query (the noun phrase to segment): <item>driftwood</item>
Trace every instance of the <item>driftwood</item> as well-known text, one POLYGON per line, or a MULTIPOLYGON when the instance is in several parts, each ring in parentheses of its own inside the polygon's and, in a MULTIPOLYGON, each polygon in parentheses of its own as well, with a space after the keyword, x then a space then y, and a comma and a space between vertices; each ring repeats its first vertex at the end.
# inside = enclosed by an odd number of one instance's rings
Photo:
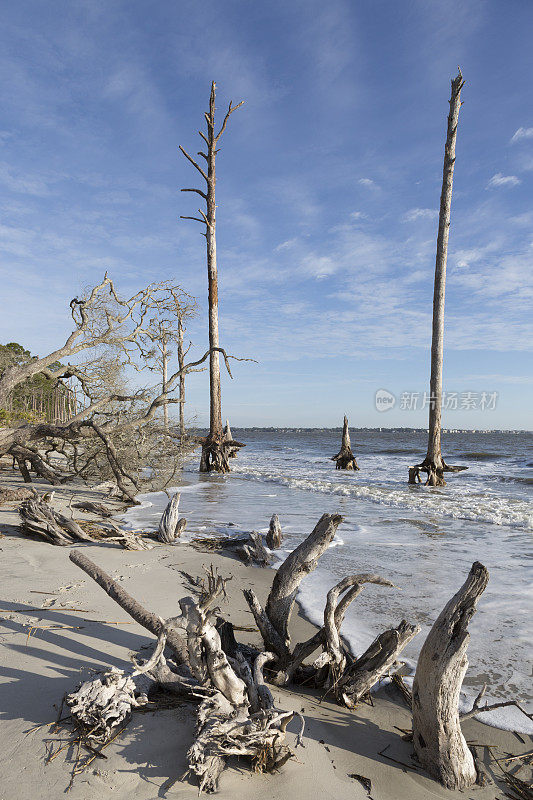
POLYGON ((446 137, 438 229, 433 304, 429 416, 428 435, 428 447, 425 459, 421 464, 409 468, 409 484, 421 483, 420 473, 425 472, 427 476, 426 485, 433 486, 445 486, 444 473, 462 471, 467 467, 453 467, 446 464, 442 458, 441 447, 442 379, 444 342, 444 319, 447 255, 450 225, 453 179, 456 158, 455 152, 461 97, 464 81, 459 68, 458 74, 451 82, 451 95, 446 137))
POLYGON ((319 559, 331 543, 342 516, 324 514, 310 535, 287 557, 275 575, 265 608, 260 603, 252 589, 244 589, 244 594, 264 642, 266 650, 275 654, 272 682, 278 685, 285 685, 300 678, 308 683, 312 678, 317 686, 332 688, 339 699, 352 708, 393 665, 402 649, 420 629, 402 621, 396 630, 383 632, 362 656, 354 661, 341 638, 341 628, 347 609, 367 583, 388 587, 394 586, 391 582, 375 574, 359 574, 345 577, 328 592, 324 613, 324 626, 308 640, 297 644, 292 651, 288 626, 297 591, 303 578, 316 568, 319 559), (305 666, 304 662, 320 647, 322 651, 311 666, 305 666))
MULTIPOLYGON (((129 675, 113 670, 83 685, 67 698, 73 716, 86 727, 91 726, 98 741, 108 740, 114 729, 129 716, 131 709, 145 701, 136 684, 136 675, 148 676, 168 689, 190 700, 201 701, 197 713, 196 737, 187 754, 190 773, 196 777, 200 791, 215 791, 229 755, 249 756, 255 771, 272 771, 282 766, 293 754, 283 742, 287 725, 297 713, 277 710, 262 673, 264 664, 274 656, 269 653, 261 653, 252 665, 245 663, 244 650, 227 654, 223 648, 221 637, 214 623, 216 612, 213 608, 215 601, 225 594, 226 581, 211 569, 207 574, 207 581, 194 580, 195 586, 202 587, 199 598, 185 597, 179 601, 182 616, 165 621, 148 612, 89 560, 72 551, 70 558, 107 590, 109 595, 143 625, 157 634, 158 639, 153 655, 142 665, 134 662, 136 669, 129 675), (179 664, 174 669, 167 663, 164 654, 165 645, 170 644, 178 623, 185 629, 185 640, 180 639, 179 664)), ((301 740, 303 726, 296 743, 301 740)))
POLYGON ((64 546, 72 545, 76 541, 95 541, 92 536, 85 532, 75 520, 68 518, 56 511, 48 504, 36 496, 23 502, 19 508, 19 512, 22 522, 22 528, 23 532, 40 536, 48 542, 55 545, 64 546))
POLYGON ((165 509, 161 518, 158 529, 157 537, 160 542, 170 544, 174 542, 181 534, 185 528, 187 522, 185 518, 179 518, 179 511, 180 493, 175 493, 170 500, 165 509))
POLYGON ((0 505, 7 503, 24 500, 35 496, 36 494, 35 490, 28 488, 21 487, 16 489, 2 488, 0 490, 0 505))
POLYGON ((266 545, 272 550, 280 548, 282 543, 283 538, 281 526, 279 520, 278 515, 274 514, 270 521, 269 530, 266 536, 266 545))
MULTIPOLYGON (((146 610, 132 597, 124 590, 122 586, 84 554, 78 550, 72 550, 69 555, 71 561, 88 575, 139 624, 158 637, 165 627, 164 619, 146 610)), ((183 637, 176 629, 166 627, 167 644, 173 652, 179 664, 185 662, 186 645, 183 637)))
POLYGON ((347 415, 344 416, 341 449, 331 460, 336 461, 336 470, 359 470, 355 457, 352 452, 348 424, 347 415))
POLYGON ((402 620, 398 627, 385 631, 379 635, 366 651, 348 668, 339 682, 337 693, 347 707, 352 708, 363 698, 378 681, 391 670, 401 652, 420 630, 419 625, 412 625, 402 620))
POLYGON ((201 537, 197 537, 192 540, 192 544, 197 548, 210 551, 217 550, 230 550, 248 566, 253 565, 263 567, 269 566, 272 561, 272 557, 265 547, 263 541, 262 535, 257 532, 253 531, 242 536, 201 537))
POLYGON ((480 563, 475 561, 465 583, 444 608, 431 629, 420 653, 413 686, 413 739, 415 752, 422 766, 435 778, 449 789, 463 789, 475 784, 477 776, 474 760, 461 730, 459 711, 459 695, 468 664, 467 649, 469 641, 468 624, 476 609, 477 603, 488 582, 488 570, 480 563))
POLYGON ((103 504, 98 502, 90 501, 83 501, 73 504, 73 507, 105 518, 113 516, 113 512, 103 504))
POLYGON ((128 720, 132 709, 144 705, 147 701, 146 695, 139 692, 134 680, 113 666, 109 671, 101 673, 91 680, 81 684, 76 691, 67 695, 66 700, 72 716, 76 721, 86 732, 86 737, 96 743, 104 743, 110 739, 118 727, 128 720))

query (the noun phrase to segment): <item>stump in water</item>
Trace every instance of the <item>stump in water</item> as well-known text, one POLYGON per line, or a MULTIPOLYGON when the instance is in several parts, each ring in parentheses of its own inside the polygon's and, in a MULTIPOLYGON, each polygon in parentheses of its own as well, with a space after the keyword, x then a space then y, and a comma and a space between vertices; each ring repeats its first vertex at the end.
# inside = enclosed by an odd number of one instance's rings
POLYGON ((269 530, 266 536, 266 545, 272 550, 281 547, 283 537, 280 522, 277 514, 274 514, 270 521, 269 530))
POLYGON ((236 458, 238 454, 239 449, 245 445, 241 443, 234 441, 230 426, 228 421, 226 418, 226 425, 224 429, 224 443, 228 450, 228 458, 236 458))
POLYGON ((413 687, 413 739, 415 752, 422 766, 436 779, 449 789, 463 789, 476 783, 477 775, 474 759, 461 730, 459 711, 459 697, 462 684, 468 665, 467 650, 469 641, 468 624, 476 609, 477 603, 488 582, 488 571, 481 563, 475 562, 465 583, 445 607, 434 624, 422 648, 418 661, 413 687))
POLYGON ((202 448, 200 467, 199 471, 202 473, 207 472, 217 472, 223 474, 230 472, 229 458, 234 456, 232 453, 236 454, 240 448, 245 446, 245 444, 226 437, 226 435, 220 428, 220 432, 214 434, 210 433, 205 437, 201 437, 200 441, 202 448))
POLYGON ((331 460, 336 461, 336 469, 341 470, 359 470, 356 460, 352 452, 348 424, 348 420, 346 416, 344 416, 344 421, 343 428, 341 449, 331 460))

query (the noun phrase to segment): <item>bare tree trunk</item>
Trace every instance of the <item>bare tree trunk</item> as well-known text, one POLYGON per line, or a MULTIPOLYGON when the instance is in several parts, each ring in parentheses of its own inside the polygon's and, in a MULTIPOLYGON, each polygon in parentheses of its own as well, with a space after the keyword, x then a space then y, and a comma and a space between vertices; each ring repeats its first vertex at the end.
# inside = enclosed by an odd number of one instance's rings
MULTIPOLYGON (((163 393, 167 393, 168 371, 168 355, 166 335, 164 335, 162 342, 162 389, 163 393)), ((164 425, 165 431, 168 431, 169 426, 168 403, 165 402, 163 407, 164 415, 164 425)))
POLYGON ((454 169, 455 165, 455 151, 459 113, 461 105, 460 95, 464 82, 460 69, 457 76, 451 82, 451 94, 444 159, 442 189, 441 193, 434 287, 430 390, 429 431, 427 455, 422 464, 410 469, 409 482, 414 484, 419 477, 418 471, 422 470, 428 474, 426 485, 437 486, 446 484, 442 472, 449 470, 458 472, 458 468, 448 467, 443 461, 441 451, 442 372, 443 366, 445 284, 454 169))
POLYGON ((178 367, 180 371, 179 384, 179 397, 181 401, 179 404, 179 420, 180 440, 182 444, 185 437, 184 409, 185 399, 185 374, 183 369, 184 365, 183 331, 183 322, 180 315, 178 318, 178 328, 177 351, 178 367))
POLYGON ((219 353, 215 348, 219 348, 218 311, 218 286, 216 240, 216 203, 215 199, 217 143, 225 129, 229 117, 242 103, 234 107, 230 104, 219 133, 215 134, 215 97, 216 85, 213 80, 210 95, 209 112, 205 114, 207 126, 207 136, 199 132, 207 147, 207 153, 199 153, 207 162, 207 174, 191 156, 180 146, 182 152, 200 173, 206 182, 206 192, 196 189, 185 189, 181 191, 193 191, 203 197, 206 203, 206 213, 199 209, 202 219, 191 217, 182 217, 196 220, 204 223, 207 249, 208 292, 209 316, 210 378, 210 420, 209 433, 202 443, 202 454, 200 464, 200 472, 215 471, 221 473, 229 472, 228 454, 222 427, 220 370, 219 353))
POLYGON ((476 783, 477 775, 473 757, 461 730, 459 711, 459 697, 462 683, 468 667, 467 650, 469 641, 468 624, 476 609, 477 603, 488 582, 488 570, 480 563, 475 561, 465 583, 445 607, 434 624, 422 648, 419 658, 413 686, 413 740, 416 754, 423 767, 434 777, 449 789, 463 789, 476 783))
POLYGON ((341 448, 337 454, 330 459, 336 461, 336 470, 359 470, 356 460, 352 452, 347 417, 345 414, 344 418, 341 448))

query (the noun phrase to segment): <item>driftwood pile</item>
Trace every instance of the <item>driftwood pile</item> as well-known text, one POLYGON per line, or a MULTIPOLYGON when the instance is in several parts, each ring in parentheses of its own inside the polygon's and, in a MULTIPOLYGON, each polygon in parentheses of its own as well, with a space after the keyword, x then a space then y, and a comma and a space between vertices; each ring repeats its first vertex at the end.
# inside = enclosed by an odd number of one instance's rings
MULTIPOLYGON (((212 569, 208 571, 197 597, 184 597, 179 602, 181 614, 165 621, 145 609, 108 575, 82 553, 72 550, 70 559, 101 585, 108 594, 138 622, 158 637, 153 654, 144 664, 135 663, 135 669, 128 675, 119 671, 106 672, 83 684, 66 698, 71 714, 97 744, 109 739, 127 719, 132 709, 145 702, 145 676, 164 689, 198 705, 196 737, 188 752, 188 771, 196 777, 200 791, 215 791, 229 755, 248 756, 256 771, 274 771, 293 755, 284 741, 287 725, 298 713, 278 710, 263 677, 263 667, 274 655, 236 647, 231 654, 224 651, 216 622, 219 613, 213 604, 225 594, 226 581, 212 569), (140 687, 136 681, 139 676, 144 677, 140 687)), ((296 745, 300 742, 303 731, 303 721, 296 745)))
POLYGON ((70 546, 79 542, 88 542, 97 543, 102 541, 116 543, 128 550, 142 550, 151 549, 152 545, 132 532, 121 529, 118 524, 107 518, 112 514, 103 504, 89 502, 79 503, 74 506, 106 517, 96 523, 80 520, 75 520, 66 516, 53 508, 53 494, 40 496, 35 492, 31 498, 23 502, 19 508, 19 514, 21 518, 21 532, 38 537, 51 544, 61 546, 70 546))
MULTIPOLYGON (((389 580, 370 573, 348 575, 327 592, 323 625, 308 641, 291 644, 290 619, 300 582, 314 569, 331 542, 343 517, 324 514, 311 533, 284 561, 275 574, 264 608, 251 588, 243 591, 264 643, 264 651, 236 641, 232 623, 222 617, 215 603, 225 596, 227 582, 211 566, 203 579, 184 574, 196 594, 179 599, 180 614, 166 621, 142 607, 131 595, 80 551, 73 549, 69 558, 101 586, 133 618, 158 638, 152 655, 144 664, 136 661, 130 673, 113 670, 102 673, 81 686, 66 698, 73 718, 96 743, 109 741, 134 709, 146 703, 147 681, 197 706, 196 737, 188 752, 188 773, 196 778, 201 791, 215 791, 229 755, 247 756, 256 771, 273 771, 293 756, 285 740, 286 727, 296 714, 276 709, 267 682, 280 686, 305 682, 325 690, 351 709, 382 679, 397 671, 399 654, 421 628, 402 620, 398 626, 380 634, 362 656, 354 657, 341 637, 341 627, 348 608, 367 584, 395 589, 389 580)), ((476 762, 461 731, 461 720, 504 705, 519 705, 512 701, 481 706, 482 691, 469 712, 459 716, 459 695, 467 666, 468 624, 489 578, 486 568, 476 561, 462 587, 441 612, 422 647, 411 694, 404 687, 404 695, 412 701, 414 750, 420 765, 447 788, 465 788, 481 780, 476 762)), ((303 719, 297 742, 303 737, 303 719)))

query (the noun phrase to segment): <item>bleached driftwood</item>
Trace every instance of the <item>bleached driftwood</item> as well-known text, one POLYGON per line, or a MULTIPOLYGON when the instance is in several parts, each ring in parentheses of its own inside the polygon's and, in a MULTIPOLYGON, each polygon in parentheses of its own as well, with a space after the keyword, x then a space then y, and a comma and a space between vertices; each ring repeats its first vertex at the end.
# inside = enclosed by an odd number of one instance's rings
POLYGON ((47 503, 37 497, 33 497, 23 502, 19 508, 19 513, 22 520, 22 531, 41 536, 46 541, 55 545, 66 546, 71 545, 76 541, 95 541, 93 537, 86 533, 75 520, 68 518, 56 511, 47 503))
POLYGON ((124 588, 82 552, 78 550, 72 550, 69 555, 70 560, 100 585, 108 595, 139 624, 157 637, 158 637, 164 628, 167 634, 167 643, 173 652, 178 663, 183 663, 186 659, 186 646, 183 636, 173 627, 169 627, 161 617, 148 611, 123 589, 124 588))
POLYGON ((215 791, 229 755, 249 756, 256 771, 272 771, 280 767, 293 754, 283 742, 287 725, 297 713, 280 711, 275 708, 271 694, 265 684, 262 671, 264 664, 274 656, 270 653, 260 654, 251 669, 244 659, 244 650, 232 649, 232 657, 224 651, 221 638, 214 621, 216 616, 215 601, 225 593, 226 581, 211 569, 207 574, 207 580, 195 579, 192 584, 201 592, 198 598, 186 597, 179 600, 182 616, 164 621, 144 609, 119 586, 87 558, 72 551, 71 559, 102 586, 134 618, 159 637, 153 655, 143 664, 135 663, 136 670, 129 677, 121 673, 108 673, 94 681, 86 683, 68 699, 72 714, 86 725, 92 723, 95 731, 105 739, 141 700, 136 694, 135 676, 145 674, 168 689, 190 700, 201 701, 197 715, 196 738, 188 753, 189 772, 197 778, 201 791, 215 791), (165 644, 172 644, 179 663, 170 666, 164 658, 165 644), (175 639, 177 624, 185 628, 185 636, 177 649, 175 639))
POLYGON ((353 470, 357 471, 360 469, 357 464, 355 457, 352 452, 349 432, 347 415, 344 416, 341 448, 339 452, 330 459, 336 461, 336 470, 353 470))
POLYGON ((461 789, 474 785, 477 775, 474 760, 461 730, 459 711, 459 697, 462 684, 468 666, 467 649, 469 641, 468 624, 476 609, 477 603, 488 582, 489 575, 487 570, 480 562, 475 562, 463 586, 446 605, 434 624, 422 648, 418 661, 413 687, 413 739, 415 752, 422 766, 435 778, 449 789, 461 789))
POLYGON ((180 493, 176 492, 169 501, 161 518, 158 529, 157 537, 160 542, 170 544, 174 542, 181 534, 186 527, 186 518, 179 518, 179 513, 180 493))
POLYGON ((355 660, 353 664, 348 667, 339 682, 337 694, 348 708, 353 708, 372 688, 379 680, 391 670, 401 652, 420 630, 419 625, 412 625, 402 620, 397 628, 387 630, 380 634, 363 654, 355 660))
POLYGON ((271 682, 277 685, 285 685, 294 680, 314 681, 315 685, 333 689, 338 698, 351 708, 391 668, 402 649, 419 630, 418 626, 409 625, 405 620, 395 629, 382 633, 362 656, 355 662, 341 638, 341 628, 347 609, 367 583, 392 588, 392 583, 378 575, 367 573, 347 576, 329 590, 325 606, 323 627, 306 641, 298 643, 292 651, 288 626, 297 591, 303 578, 315 568, 321 555, 326 551, 342 518, 337 515, 324 514, 310 535, 287 557, 275 575, 265 608, 261 604, 251 588, 243 591, 267 649, 276 655, 271 682), (320 647, 322 651, 310 667, 303 664, 320 647))
POLYGON ((73 504, 73 507, 81 510, 101 516, 106 518, 112 516, 113 512, 103 504, 98 502, 92 501, 82 501, 73 504))
POLYGON ((248 536, 247 540, 237 546, 236 551, 237 555, 248 565, 255 564, 262 567, 269 566, 272 562, 272 557, 265 548, 261 534, 257 532, 253 531, 248 536))
POLYGON ((287 647, 291 644, 288 628, 290 617, 298 589, 303 578, 315 569, 322 554, 327 550, 335 535, 338 526, 343 518, 339 515, 324 514, 308 537, 293 551, 279 567, 274 577, 271 590, 267 600, 265 611, 272 625, 287 647))
POLYGON ((283 537, 280 522, 277 514, 274 514, 270 521, 269 530, 266 536, 266 545, 272 550, 277 549, 281 547, 283 537))
POLYGON ((146 695, 139 692, 134 680, 113 666, 109 671, 100 673, 94 678, 81 684, 76 691, 67 695, 66 700, 73 718, 85 729, 87 738, 97 743, 104 743, 111 738, 115 730, 129 718, 132 708, 144 705, 147 701, 146 695))

